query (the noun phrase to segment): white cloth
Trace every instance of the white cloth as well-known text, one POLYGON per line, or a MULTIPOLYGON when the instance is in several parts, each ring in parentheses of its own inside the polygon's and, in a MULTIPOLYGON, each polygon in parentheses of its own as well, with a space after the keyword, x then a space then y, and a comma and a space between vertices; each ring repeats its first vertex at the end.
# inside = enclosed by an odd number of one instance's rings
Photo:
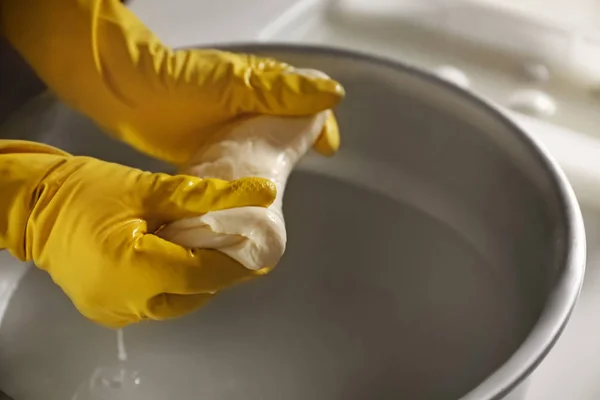
POLYGON ((282 209, 282 199, 288 177, 294 166, 312 146, 326 123, 328 112, 323 112, 309 117, 285 117, 263 116, 254 117, 236 126, 216 142, 205 147, 182 173, 205 178, 216 178, 231 180, 247 177, 260 177, 272 180, 277 188, 277 197, 269 208, 253 207, 246 207, 210 212, 204 215, 177 221, 168 225, 159 232, 160 237, 188 248, 205 248, 217 249, 235 259, 248 269, 256 270, 277 265, 285 250, 287 236, 282 209))

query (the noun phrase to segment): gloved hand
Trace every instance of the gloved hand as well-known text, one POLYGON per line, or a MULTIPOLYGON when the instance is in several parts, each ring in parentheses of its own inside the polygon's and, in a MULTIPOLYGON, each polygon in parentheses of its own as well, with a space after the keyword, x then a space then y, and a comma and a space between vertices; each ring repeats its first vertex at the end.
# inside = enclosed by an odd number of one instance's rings
POLYGON ((48 146, 29 142, 0 140, 0 248, 6 248, 20 260, 33 260, 39 268, 46 270, 71 299, 80 312, 93 321, 111 327, 119 327, 145 319, 164 319, 183 315, 202 305, 216 292, 235 283, 262 274, 266 271, 250 271, 220 252, 211 250, 187 250, 151 234, 165 223, 214 210, 245 206, 269 206, 275 197, 275 187, 270 181, 257 178, 247 178, 230 182, 218 180, 150 173, 85 157, 74 157, 48 146))
MULTIPOLYGON (((1 31, 36 71, 45 83, 65 101, 129 144, 155 157, 182 166, 195 154, 209 136, 218 134, 224 127, 249 114, 260 114, 306 116, 334 107, 344 95, 342 87, 336 81, 308 77, 292 72, 289 66, 272 60, 211 50, 172 50, 165 46, 118 0, 2 0, 0 4, 1 31)), ((323 154, 333 154, 339 146, 338 126, 332 116, 314 147, 323 154)))

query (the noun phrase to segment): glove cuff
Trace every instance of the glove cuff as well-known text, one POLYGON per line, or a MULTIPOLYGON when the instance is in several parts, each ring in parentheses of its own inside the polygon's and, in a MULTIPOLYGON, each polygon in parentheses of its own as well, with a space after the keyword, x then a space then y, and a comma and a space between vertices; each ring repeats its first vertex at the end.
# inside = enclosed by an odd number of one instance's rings
POLYGON ((70 155, 52 147, 30 142, 0 140, 0 248, 8 249, 13 255, 23 261, 32 260, 32 245, 38 238, 34 237, 35 227, 30 218, 35 209, 40 211, 60 186, 61 180, 60 176, 50 179, 63 164, 69 159, 70 155))

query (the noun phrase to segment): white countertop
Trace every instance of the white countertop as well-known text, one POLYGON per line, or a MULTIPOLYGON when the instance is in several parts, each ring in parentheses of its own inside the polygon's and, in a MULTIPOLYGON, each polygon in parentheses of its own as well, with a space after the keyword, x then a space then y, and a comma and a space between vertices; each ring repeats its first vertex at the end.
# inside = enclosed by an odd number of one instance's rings
POLYGON ((160 0, 132 0, 129 6, 161 39, 166 44, 175 47, 238 41, 250 41, 255 39, 257 34, 264 26, 277 17, 297 1, 295 0, 222 0, 215 1, 205 0, 172 0, 168 2, 160 0))
MULTIPOLYGON (((588 235, 588 268, 582 296, 571 321, 561 339, 541 366, 533 375, 533 380, 527 400, 600 400, 600 381, 595 377, 600 367, 600 249, 592 245, 600 239, 600 212, 588 210, 583 205, 588 235)), ((180 46, 254 40, 260 30, 294 4, 296 0, 223 0, 216 1, 202 0, 172 0, 167 3, 160 0, 132 0, 129 7, 167 44, 175 47, 180 46)))

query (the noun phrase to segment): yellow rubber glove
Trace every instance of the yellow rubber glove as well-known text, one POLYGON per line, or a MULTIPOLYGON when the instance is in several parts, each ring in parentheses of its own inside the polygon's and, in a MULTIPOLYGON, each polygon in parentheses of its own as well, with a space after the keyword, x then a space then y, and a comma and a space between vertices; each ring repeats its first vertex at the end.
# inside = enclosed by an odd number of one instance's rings
MULTIPOLYGON (((248 114, 309 115, 334 107, 343 97, 343 89, 337 82, 327 79, 314 79, 291 72, 289 66, 272 60, 211 50, 170 50, 118 0, 2 0, 0 4, 0 24, 6 37, 36 71, 43 81, 65 101, 132 146, 153 156, 182 166, 195 154, 209 136, 216 135, 227 125, 248 114)), ((338 126, 332 117, 314 147, 323 154, 333 154, 339 146, 338 126)))
POLYGON ((216 292, 237 282, 265 273, 265 271, 250 271, 220 252, 209 250, 192 251, 163 240, 151 233, 166 223, 213 210, 242 206, 268 206, 274 200, 276 189, 272 182, 257 177, 228 182, 218 180, 150 173, 86 157, 73 157, 54 148, 30 142, 0 140, 0 248, 6 248, 20 260, 33 260, 39 268, 46 270, 71 299, 79 311, 91 320, 109 327, 119 327, 145 319, 163 319, 177 317, 198 308, 216 292))

